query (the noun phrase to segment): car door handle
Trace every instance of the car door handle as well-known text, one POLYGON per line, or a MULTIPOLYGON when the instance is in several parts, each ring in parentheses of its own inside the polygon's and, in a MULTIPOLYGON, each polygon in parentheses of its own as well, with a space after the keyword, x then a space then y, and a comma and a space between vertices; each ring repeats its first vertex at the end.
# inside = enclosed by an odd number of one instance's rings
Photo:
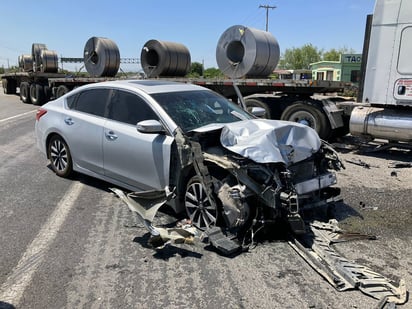
POLYGON ((105 131, 105 135, 107 139, 112 141, 117 139, 119 137, 111 130, 106 132, 105 131))
POLYGON ((71 117, 66 117, 64 120, 64 122, 68 125, 73 125, 74 123, 74 122, 71 117))

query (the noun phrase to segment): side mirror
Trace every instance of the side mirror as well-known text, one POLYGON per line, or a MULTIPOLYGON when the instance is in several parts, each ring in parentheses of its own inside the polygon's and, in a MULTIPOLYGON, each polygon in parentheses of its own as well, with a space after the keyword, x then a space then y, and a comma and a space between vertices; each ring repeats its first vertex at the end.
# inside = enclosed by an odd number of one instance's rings
POLYGON ((266 111, 264 108, 260 107, 252 107, 251 112, 254 116, 259 117, 265 117, 266 111))
POLYGON ((137 123, 136 128, 138 132, 143 133, 157 133, 157 134, 166 132, 162 124, 157 120, 145 120, 137 123))

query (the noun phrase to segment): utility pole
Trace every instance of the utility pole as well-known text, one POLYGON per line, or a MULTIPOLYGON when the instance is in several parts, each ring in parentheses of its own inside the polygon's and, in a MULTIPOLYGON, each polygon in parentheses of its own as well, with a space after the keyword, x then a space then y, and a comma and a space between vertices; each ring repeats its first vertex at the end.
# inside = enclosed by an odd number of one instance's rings
POLYGON ((268 23, 269 9, 275 9, 276 7, 277 6, 264 5, 260 5, 259 8, 265 8, 266 10, 266 33, 268 30, 268 23))

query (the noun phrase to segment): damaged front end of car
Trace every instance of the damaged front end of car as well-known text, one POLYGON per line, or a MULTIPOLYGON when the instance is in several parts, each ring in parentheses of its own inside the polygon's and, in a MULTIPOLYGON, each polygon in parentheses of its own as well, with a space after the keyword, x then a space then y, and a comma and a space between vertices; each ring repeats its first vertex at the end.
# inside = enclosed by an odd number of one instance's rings
MULTIPOLYGON (((258 230, 281 219, 285 219, 290 225, 292 231, 297 234, 303 234, 306 230, 302 214, 305 209, 321 206, 326 206, 339 200, 340 189, 334 186, 337 182, 334 170, 340 170, 343 166, 336 153, 327 143, 321 141, 314 130, 306 126, 288 122, 258 119, 227 123, 223 126, 206 126, 185 134, 177 128, 175 137, 180 169, 192 169, 191 179, 185 179, 185 190, 178 190, 173 196, 165 194, 161 204, 165 203, 172 198, 179 200, 184 204, 190 223, 208 236, 209 242, 224 254, 229 254, 249 246, 258 230)), ((141 203, 138 197, 147 193, 134 193, 122 199, 141 219, 153 236, 160 236, 152 225, 153 215, 159 207, 159 203, 141 203), (130 207, 128 199, 141 205, 140 209, 130 207), (149 218, 145 211, 151 212, 149 218), (153 204, 157 207, 153 213, 153 204)))

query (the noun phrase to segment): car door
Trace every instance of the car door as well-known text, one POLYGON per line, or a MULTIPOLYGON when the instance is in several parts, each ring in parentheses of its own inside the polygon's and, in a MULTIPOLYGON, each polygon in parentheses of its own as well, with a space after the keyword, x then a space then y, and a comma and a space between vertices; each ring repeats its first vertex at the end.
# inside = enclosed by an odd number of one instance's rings
POLYGON ((69 145, 76 168, 83 172, 91 172, 103 175, 103 163, 102 142, 105 119, 105 115, 109 96, 111 89, 91 89, 85 90, 77 94, 72 98, 68 98, 68 109, 64 116, 65 130, 64 134, 69 145))
POLYGON ((163 189, 169 182, 170 156, 173 137, 166 134, 141 133, 137 131, 136 124, 140 121, 145 120, 160 119, 157 115, 145 100, 145 99, 135 93, 122 90, 116 90, 113 94, 110 101, 108 118, 105 124, 103 141, 104 165, 105 175, 110 178, 114 179, 140 190, 157 189, 163 189))

